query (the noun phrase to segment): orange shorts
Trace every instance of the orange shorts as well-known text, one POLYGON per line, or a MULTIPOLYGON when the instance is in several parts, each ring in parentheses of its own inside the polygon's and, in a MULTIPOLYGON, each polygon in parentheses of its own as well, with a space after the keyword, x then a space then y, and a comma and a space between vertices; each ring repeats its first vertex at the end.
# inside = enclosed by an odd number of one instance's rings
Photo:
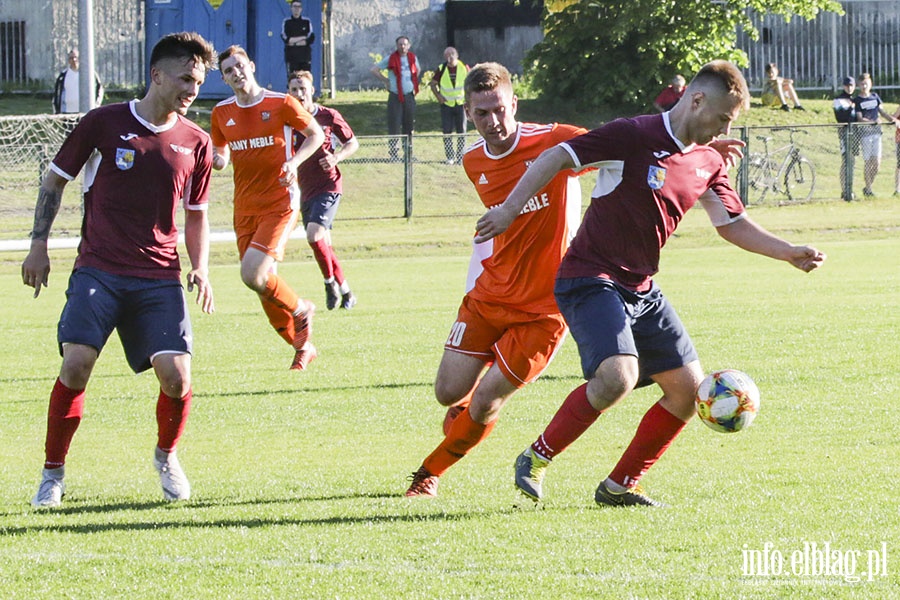
POLYGON ((285 212, 246 216, 235 216, 233 223, 240 257, 242 260, 248 248, 252 247, 272 257, 277 261, 282 261, 287 242, 297 223, 300 214, 300 210, 290 210, 285 212))
POLYGON ((485 362, 493 360, 512 384, 520 388, 533 381, 546 369, 567 334, 567 327, 561 313, 539 314, 521 311, 507 306, 476 300, 467 295, 463 300, 444 349, 482 358, 485 362))

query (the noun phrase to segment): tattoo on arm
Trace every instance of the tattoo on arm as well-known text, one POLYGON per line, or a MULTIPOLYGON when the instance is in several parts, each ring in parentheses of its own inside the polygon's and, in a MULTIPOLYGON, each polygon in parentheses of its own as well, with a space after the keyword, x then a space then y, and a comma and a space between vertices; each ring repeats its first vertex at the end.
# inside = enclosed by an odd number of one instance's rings
POLYGON ((48 240, 51 227, 57 215, 61 204, 62 196, 61 190, 48 190, 42 187, 39 192, 35 210, 34 223, 31 235, 31 239, 48 240))

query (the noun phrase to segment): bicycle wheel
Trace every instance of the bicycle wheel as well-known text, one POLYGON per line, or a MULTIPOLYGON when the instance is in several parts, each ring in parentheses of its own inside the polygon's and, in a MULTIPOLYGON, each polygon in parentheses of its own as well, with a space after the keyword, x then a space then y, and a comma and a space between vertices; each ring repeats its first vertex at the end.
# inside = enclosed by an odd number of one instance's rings
POLYGON ((770 168, 766 156, 761 154, 753 153, 748 158, 748 168, 747 172, 748 182, 748 195, 750 197, 746 199, 747 204, 755 204, 762 203, 771 185, 769 173, 770 168))
POLYGON ((791 163, 785 171, 784 180, 785 191, 790 201, 801 202, 808 201, 812 195, 815 184, 815 171, 813 165, 804 157, 799 155, 793 159, 791 163))

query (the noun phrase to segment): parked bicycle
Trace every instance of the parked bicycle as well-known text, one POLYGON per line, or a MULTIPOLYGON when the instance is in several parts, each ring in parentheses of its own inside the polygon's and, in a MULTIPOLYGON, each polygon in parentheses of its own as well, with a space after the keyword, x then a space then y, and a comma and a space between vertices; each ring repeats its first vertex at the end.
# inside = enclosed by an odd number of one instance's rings
POLYGON ((813 165, 800 151, 794 140, 795 133, 808 134, 804 130, 796 128, 778 128, 771 131, 789 131, 789 143, 771 151, 769 145, 775 138, 764 136, 756 136, 756 139, 763 143, 763 152, 751 152, 748 157, 749 163, 747 171, 748 185, 754 196, 751 203, 763 203, 769 193, 786 196, 788 201, 801 202, 809 200, 815 188, 815 170, 813 165))

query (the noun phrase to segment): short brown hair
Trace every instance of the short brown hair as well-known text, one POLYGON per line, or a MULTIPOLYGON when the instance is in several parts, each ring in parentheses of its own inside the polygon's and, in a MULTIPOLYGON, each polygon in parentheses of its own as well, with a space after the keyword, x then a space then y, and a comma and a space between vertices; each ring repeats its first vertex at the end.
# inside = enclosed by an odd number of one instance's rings
POLYGON ((304 70, 299 70, 291 72, 288 78, 288 83, 295 79, 301 80, 306 79, 309 83, 314 85, 314 79, 312 73, 308 71, 304 70))
POLYGON ((467 102, 472 93, 490 91, 503 87, 512 91, 512 85, 510 73, 504 66, 496 62, 487 62, 477 64, 469 71, 465 79, 464 87, 465 97, 467 102))
POLYGON ((714 86, 741 105, 744 110, 749 109, 750 103, 750 95, 746 81, 739 69, 729 61, 723 60, 714 60, 704 65, 692 80, 689 87, 714 86))
POLYGON ((231 57, 236 55, 240 55, 244 57, 249 61, 250 57, 245 49, 239 45, 231 45, 223 51, 218 55, 218 63, 221 69, 221 63, 225 60, 231 57))
POLYGON ((215 51, 211 43, 206 40, 199 34, 195 32, 180 32, 166 35, 156 43, 151 53, 150 66, 156 65, 159 61, 172 58, 185 60, 192 59, 203 64, 207 72, 214 67, 215 51))

